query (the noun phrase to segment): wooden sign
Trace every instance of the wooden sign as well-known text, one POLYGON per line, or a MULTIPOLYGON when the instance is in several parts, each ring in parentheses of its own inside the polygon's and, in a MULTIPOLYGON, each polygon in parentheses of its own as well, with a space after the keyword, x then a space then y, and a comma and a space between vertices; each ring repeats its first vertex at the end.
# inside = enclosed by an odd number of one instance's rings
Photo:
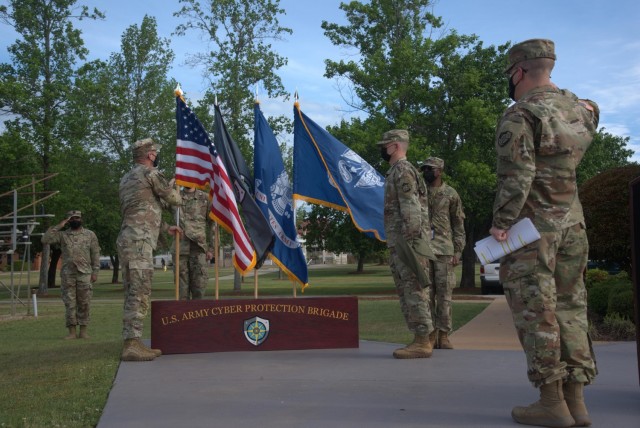
POLYGON ((232 300, 152 301, 151 306, 151 346, 168 354, 237 351, 256 351, 341 348, 357 348, 359 344, 358 321, 358 297, 333 297, 329 298, 281 298, 232 300))

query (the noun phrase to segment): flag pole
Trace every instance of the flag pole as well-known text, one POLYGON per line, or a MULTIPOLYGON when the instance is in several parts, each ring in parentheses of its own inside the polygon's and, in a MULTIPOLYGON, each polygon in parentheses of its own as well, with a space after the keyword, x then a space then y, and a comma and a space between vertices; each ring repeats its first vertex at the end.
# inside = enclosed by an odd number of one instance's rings
MULTIPOLYGON (((180 232, 176 230, 175 235, 175 256, 174 269, 175 291, 175 301, 179 300, 179 283, 180 261, 180 232)), ((179 228, 180 212, 180 207, 176 207, 176 224, 179 228)), ((176 186, 179 190, 179 187, 176 183, 176 186)))
POLYGON ((219 253, 219 227, 217 221, 215 224, 215 239, 214 243, 215 261, 214 265, 215 279, 215 300, 219 300, 219 264, 220 260, 219 253))
POLYGON ((258 299, 258 269, 256 268, 254 268, 254 298, 257 299, 258 299))

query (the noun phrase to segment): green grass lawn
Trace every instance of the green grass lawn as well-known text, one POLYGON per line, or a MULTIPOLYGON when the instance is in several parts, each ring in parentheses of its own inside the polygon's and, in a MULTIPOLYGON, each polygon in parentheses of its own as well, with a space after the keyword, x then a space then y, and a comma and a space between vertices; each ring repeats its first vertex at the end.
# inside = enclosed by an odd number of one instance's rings
MULTIPOLYGON (((62 340, 67 332, 64 326, 64 306, 59 296, 59 289, 50 289, 47 297, 38 297, 38 317, 34 318, 26 285, 22 285, 20 298, 26 305, 17 303, 13 311, 9 302, 9 292, 2 287, 0 293, 0 427, 89 427, 97 424, 117 371, 122 347, 121 330, 123 292, 121 284, 111 284, 111 271, 102 271, 94 288, 89 340, 62 340), (15 311, 16 317, 10 316, 15 311)), ((303 292, 297 291, 298 297, 359 295, 359 339, 405 344, 413 338, 406 328, 394 290, 388 266, 366 266, 364 274, 354 274, 354 265, 313 268, 309 270, 310 286, 303 292)), ((259 296, 292 296, 292 283, 287 279, 280 279, 277 272, 260 275, 258 286, 259 296)), ((223 299, 254 296, 254 279, 252 274, 245 278, 240 293, 233 291, 232 270, 228 268, 220 271, 219 294, 223 299)), ((487 301, 466 302, 453 301, 454 329, 458 329, 489 305, 487 301)), ((175 288, 171 271, 164 272, 159 270, 154 275, 152 299, 175 299, 175 288)), ((208 298, 213 299, 213 271, 211 271, 208 298)), ((0 281, 6 285, 10 284, 8 274, 0 274, 0 281)), ((149 337, 150 328, 147 320, 144 336, 149 337)))

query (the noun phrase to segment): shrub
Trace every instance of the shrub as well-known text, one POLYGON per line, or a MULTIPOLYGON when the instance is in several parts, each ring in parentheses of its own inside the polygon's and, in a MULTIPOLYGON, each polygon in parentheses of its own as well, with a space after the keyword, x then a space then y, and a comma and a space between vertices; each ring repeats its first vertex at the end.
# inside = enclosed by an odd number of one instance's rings
POLYGON ((598 269, 589 269, 586 273, 586 280, 585 285, 588 291, 590 290, 594 284, 600 283, 608 280, 610 276, 608 272, 604 270, 598 269))
POLYGON ((596 314, 602 317, 606 315, 608 307, 609 301, 610 285, 605 282, 600 282, 594 284, 588 292, 587 303, 588 301, 588 308, 589 312, 596 314))
POLYGON ((629 287, 619 287, 621 290, 610 293, 607 315, 612 315, 616 314, 631 321, 634 319, 634 314, 633 291, 630 285, 629 287))
POLYGON ((610 340, 619 340, 626 341, 635 340, 635 336, 636 332, 635 325, 632 321, 617 314, 613 313, 606 316, 603 321, 600 333, 606 336, 610 340))

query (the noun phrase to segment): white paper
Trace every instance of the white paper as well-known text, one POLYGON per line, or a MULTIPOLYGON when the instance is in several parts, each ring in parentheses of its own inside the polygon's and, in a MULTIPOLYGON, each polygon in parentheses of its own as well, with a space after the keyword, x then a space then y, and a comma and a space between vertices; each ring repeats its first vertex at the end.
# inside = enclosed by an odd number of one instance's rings
POLYGON ((507 232, 507 240, 499 243, 493 236, 489 236, 475 243, 474 249, 482 265, 485 265, 517 250, 530 243, 540 239, 539 233, 529 218, 524 218, 511 227, 507 232))

